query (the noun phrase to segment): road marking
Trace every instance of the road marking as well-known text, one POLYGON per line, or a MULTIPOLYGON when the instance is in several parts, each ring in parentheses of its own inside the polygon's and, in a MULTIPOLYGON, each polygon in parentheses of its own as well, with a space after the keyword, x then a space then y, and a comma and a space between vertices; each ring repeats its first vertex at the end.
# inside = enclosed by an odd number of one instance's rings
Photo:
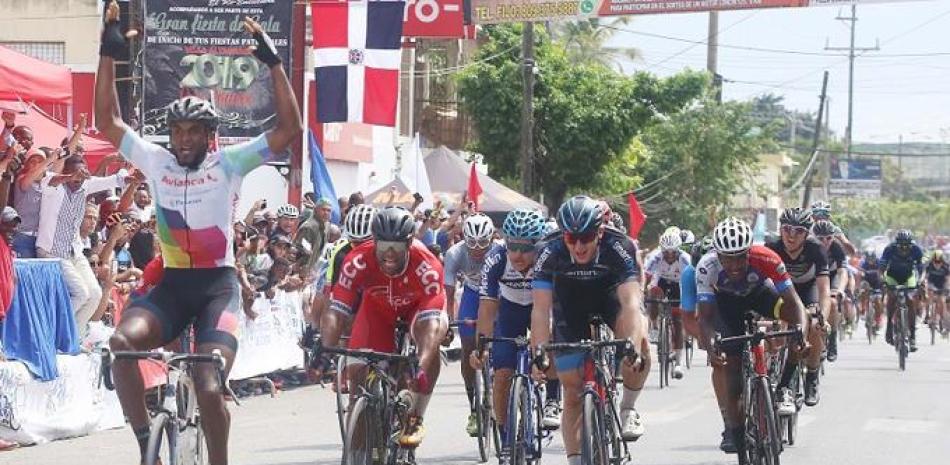
POLYGON ((936 433, 939 428, 939 422, 935 421, 917 420, 905 420, 890 418, 875 418, 867 421, 864 425, 863 431, 874 431, 904 433, 920 434, 923 433, 936 433))

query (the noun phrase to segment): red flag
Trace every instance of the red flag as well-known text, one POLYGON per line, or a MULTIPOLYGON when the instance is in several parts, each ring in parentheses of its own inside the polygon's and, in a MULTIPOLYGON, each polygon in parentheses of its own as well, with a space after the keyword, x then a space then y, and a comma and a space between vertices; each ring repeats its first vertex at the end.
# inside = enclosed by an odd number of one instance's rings
POLYGON ((634 239, 637 239, 639 232, 645 223, 646 217, 640 207, 640 206, 633 193, 632 192, 628 194, 628 209, 630 224, 628 231, 629 236, 634 239))
POLYGON ((467 196, 469 201, 473 202, 475 211, 480 210, 479 205, 479 197, 483 192, 479 182, 475 164, 473 161, 471 168, 467 191, 467 196))

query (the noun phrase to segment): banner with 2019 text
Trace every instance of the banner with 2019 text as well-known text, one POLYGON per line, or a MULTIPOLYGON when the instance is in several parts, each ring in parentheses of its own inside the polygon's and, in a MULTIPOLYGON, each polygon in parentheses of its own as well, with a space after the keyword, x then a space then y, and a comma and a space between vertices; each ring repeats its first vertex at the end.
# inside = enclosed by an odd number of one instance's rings
POLYGON ((145 34, 143 46, 143 133, 149 140, 164 141, 169 137, 164 109, 167 104, 185 95, 194 95, 212 101, 221 117, 218 133, 220 142, 226 145, 257 136, 275 125, 273 86, 269 70, 252 55, 247 48, 256 42, 245 31, 243 23, 245 16, 253 18, 263 26, 273 40, 288 74, 291 67, 292 1, 277 0, 232 1, 228 0, 150 0, 145 3, 145 34))

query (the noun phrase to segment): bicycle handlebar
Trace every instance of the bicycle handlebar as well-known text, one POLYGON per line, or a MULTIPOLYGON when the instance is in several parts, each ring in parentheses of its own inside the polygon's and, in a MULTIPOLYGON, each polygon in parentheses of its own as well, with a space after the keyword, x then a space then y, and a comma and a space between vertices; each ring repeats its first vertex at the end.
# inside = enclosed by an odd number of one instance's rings
POLYGON ((404 355, 380 352, 374 351, 370 349, 351 349, 332 347, 324 347, 320 346, 319 352, 339 355, 362 358, 374 363, 385 361, 392 362, 408 362, 413 363, 417 361, 416 355, 404 355))
POLYGON ((720 352, 723 345, 735 345, 747 342, 751 342, 753 344, 757 344, 765 340, 792 336, 799 344, 803 339, 803 333, 800 325, 796 325, 795 329, 767 332, 761 329, 761 328, 752 334, 748 334, 723 338, 720 333, 716 333, 714 344, 715 351, 720 352))
POLYGON ((222 386, 226 386, 223 377, 226 363, 226 359, 218 348, 209 353, 186 353, 164 352, 122 351, 112 351, 108 348, 101 348, 101 356, 100 379, 108 390, 114 390, 115 386, 112 377, 112 363, 117 360, 156 360, 171 366, 178 366, 182 363, 190 362, 197 363, 212 363, 217 370, 222 386))

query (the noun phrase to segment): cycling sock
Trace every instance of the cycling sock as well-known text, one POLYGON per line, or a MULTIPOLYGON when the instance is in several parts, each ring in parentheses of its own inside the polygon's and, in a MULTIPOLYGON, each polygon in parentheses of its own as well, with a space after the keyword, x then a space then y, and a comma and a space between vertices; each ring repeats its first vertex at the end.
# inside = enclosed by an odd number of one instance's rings
POLYGON ((150 434, 150 428, 147 424, 146 426, 139 428, 133 428, 133 433, 139 446, 142 457, 145 456, 149 438, 150 434))
POLYGON ((423 418, 432 394, 412 393, 413 401, 413 407, 412 411, 419 417, 423 418))
POLYGON ((567 456, 568 461, 568 465, 582 465, 582 458, 581 454, 573 454, 567 456))
POLYGON ((560 402, 560 381, 556 379, 548 380, 545 385, 546 387, 546 401, 555 401, 560 402))
POLYGON ((623 389, 623 394, 620 406, 622 410, 631 410, 635 408, 635 404, 637 399, 641 393, 642 389, 631 389, 624 386, 623 389))

